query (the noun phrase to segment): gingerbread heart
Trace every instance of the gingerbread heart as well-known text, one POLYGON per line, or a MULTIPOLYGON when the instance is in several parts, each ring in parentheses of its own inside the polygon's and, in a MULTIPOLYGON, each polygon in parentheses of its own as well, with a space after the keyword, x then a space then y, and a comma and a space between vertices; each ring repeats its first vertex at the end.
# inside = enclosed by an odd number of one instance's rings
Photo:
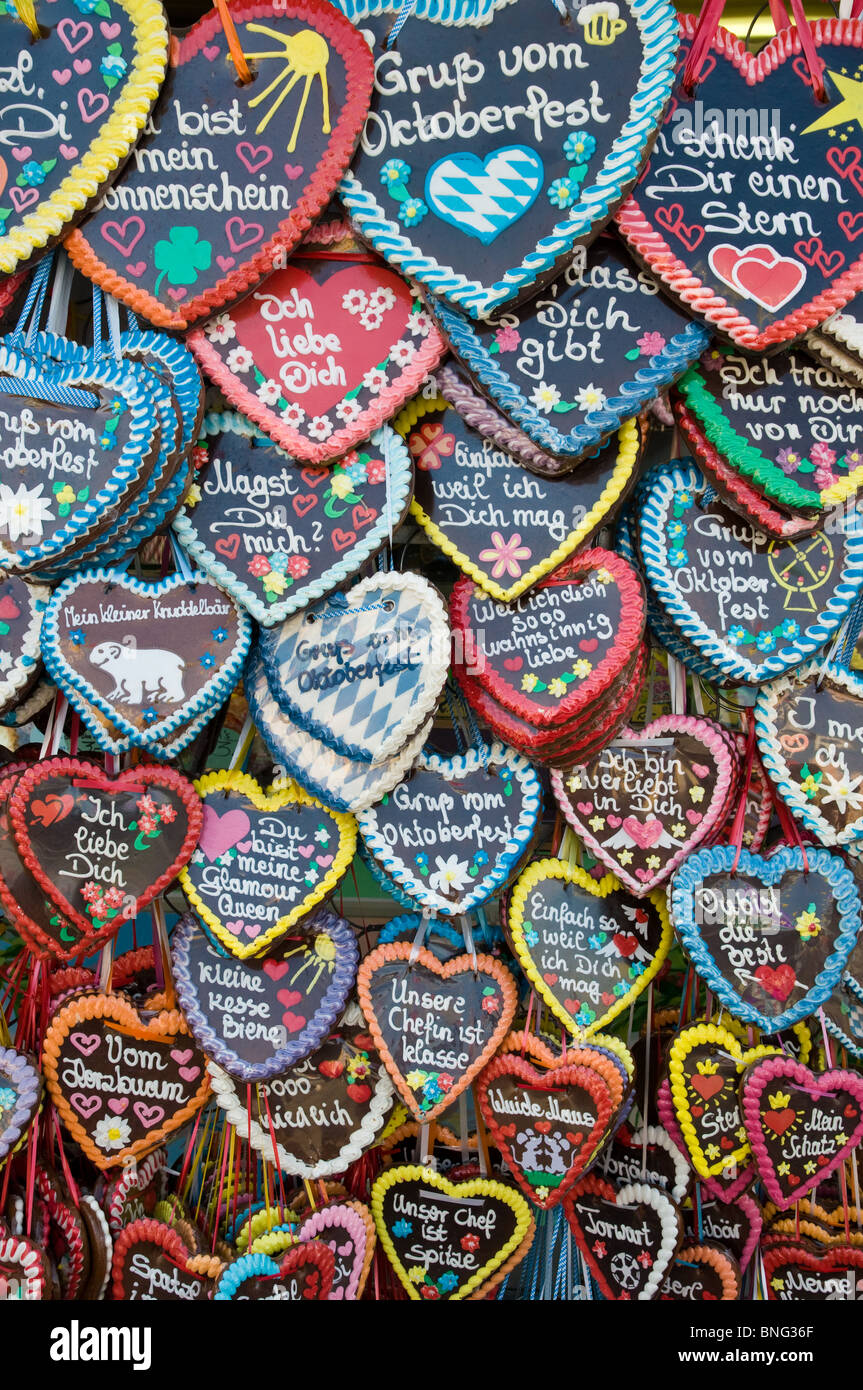
POLYGON ((485 1297, 526 1255, 534 1237, 534 1225, 527 1201, 511 1187, 482 1177, 455 1184, 431 1168, 410 1166, 390 1168, 379 1176, 372 1187, 372 1210, 380 1244, 411 1301, 458 1301, 485 1297))
POLYGON ((681 1203, 689 1187, 690 1169, 664 1127, 651 1125, 634 1133, 627 1125, 622 1125, 602 1152, 600 1164, 601 1175, 617 1185, 639 1181, 668 1192, 674 1202, 681 1203))
MULTIPOLYGON (((323 908, 302 922, 302 933, 287 938, 263 962, 228 959, 210 941, 191 915, 182 918, 170 938, 177 996, 193 1035, 205 1053, 233 1076, 246 1082, 268 1080, 321 1046, 342 1009, 355 980, 358 954, 352 925, 323 908)), ((221 817, 224 825, 231 811, 221 817)))
POLYGON ((445 398, 444 386, 438 381, 440 395, 428 399, 424 395, 409 403, 393 423, 396 431, 404 438, 416 468, 416 486, 411 511, 433 543, 488 594, 505 604, 522 595, 585 543, 613 513, 632 480, 641 450, 638 422, 629 419, 606 447, 576 470, 561 477, 540 478, 528 472, 518 459, 471 422, 445 398))
POLYGON ((730 1202, 714 1197, 696 1198, 687 1215, 687 1235, 695 1241, 702 1239, 722 1247, 730 1253, 744 1272, 758 1247, 763 1222, 761 1209, 750 1195, 743 1193, 730 1202))
POLYGON ((863 796, 858 789, 863 780, 858 730, 863 728, 863 681, 851 671, 819 659, 760 689, 756 706, 756 729, 761 756, 772 783, 795 817, 825 845, 849 845, 863 837, 863 796))
POLYGON ((499 1149, 521 1190, 541 1209, 556 1206, 594 1157, 607 1131, 612 1110, 608 1086, 600 1076, 585 1065, 560 1065, 540 1072, 525 1058, 512 1054, 493 1058, 477 1080, 476 1099, 495 1146, 499 1149))
POLYGON ((62 236, 106 186, 112 183, 143 130, 164 78, 168 54, 168 35, 165 14, 155 0, 111 0, 103 28, 92 12, 66 0, 55 0, 49 15, 40 17, 36 44, 17 12, 4 25, 4 50, 10 74, 9 90, 27 98, 28 116, 10 131, 0 177, 0 224, 3 230, 0 269, 5 276, 62 236))
POLYGON ((550 776, 555 797, 567 820, 594 856, 604 864, 638 897, 661 885, 691 850, 711 836, 726 812, 736 770, 727 741, 715 723, 691 716, 671 715, 653 721, 640 730, 623 729, 617 739, 586 763, 577 763, 568 771, 554 770, 550 776))
POLYGON ((846 1245, 838 1246, 816 1253, 806 1245, 787 1240, 763 1250, 768 1299, 775 1301, 794 1301, 857 1300, 863 1292, 863 1250, 846 1245))
POLYGON ((22 1235, 7 1235, 0 1233, 0 1301, 39 1301, 51 1297, 51 1286, 46 1256, 35 1243, 22 1235))
POLYGON ((575 462, 600 444, 686 370, 709 344, 709 331, 660 293, 654 277, 636 267, 615 238, 602 236, 585 252, 581 250, 559 276, 529 303, 477 324, 442 301, 432 300, 433 309, 455 352, 491 400, 542 449, 575 462))
POLYGON ((638 575, 628 562, 609 550, 594 548, 572 556, 528 594, 510 605, 497 604, 467 578, 457 581, 449 604, 453 630, 462 643, 460 663, 500 703, 536 727, 544 728, 572 720, 608 689, 634 655, 643 632, 645 618, 643 593, 638 575))
POLYGON ((172 1009, 149 1013, 135 1009, 122 995, 82 994, 59 1008, 49 1023, 43 1046, 43 1068, 46 1084, 65 1127, 90 1160, 103 1170, 153 1151, 167 1135, 181 1128, 206 1103, 210 1089, 204 1056, 193 1043, 182 1015, 172 1009))
POLYGON ((650 589, 673 633, 672 647, 688 665, 691 647, 725 683, 759 684, 788 672, 829 641, 863 586, 863 535, 838 508, 816 535, 782 541, 771 539, 719 501, 699 470, 679 462, 657 470, 646 483, 638 520, 638 541, 650 589))
POLYGON ((385 1069, 381 1066, 358 1007, 350 1005, 340 1027, 316 1052, 266 1082, 257 1083, 258 1102, 252 1113, 250 1129, 246 1090, 213 1062, 209 1063, 214 1095, 229 1121, 269 1163, 275 1161, 284 1173, 313 1179, 341 1173, 376 1141, 394 1104, 393 1085, 385 1069))
POLYGON ((154 114, 136 151, 111 192, 65 244, 75 265, 116 297, 160 327, 185 328, 244 295, 281 264, 323 208, 351 157, 368 105, 373 70, 368 45, 350 23, 322 0, 300 5, 266 1, 238 5, 232 13, 239 44, 250 63, 260 62, 256 82, 239 82, 218 13, 213 9, 172 44, 171 63, 154 114))
POLYGON ((384 763, 375 764, 343 757, 327 744, 309 734, 282 713, 270 689, 263 663, 257 651, 253 649, 246 668, 244 687, 251 715, 275 762, 274 777, 277 781, 292 778, 327 806, 343 812, 359 812, 381 801, 408 773, 418 758, 431 731, 433 720, 429 719, 398 753, 384 763))
POLYGON ((387 421, 418 388, 444 355, 445 342, 414 290, 374 255, 300 247, 286 267, 277 269, 259 290, 189 335, 189 344, 207 374, 229 400, 295 459, 322 463, 338 458, 387 421))
POLYGON ((385 426, 331 469, 303 466, 259 434, 239 415, 224 413, 218 416, 218 430, 204 423, 208 460, 172 525, 175 534, 192 561, 235 598, 264 626, 273 626, 351 578, 400 525, 411 498, 413 471, 409 456, 398 436, 385 426))
POLYGON ((743 1122, 738 1096, 739 1080, 748 1065, 760 1057, 775 1054, 776 1048, 752 1047, 745 1051, 734 1034, 719 1024, 696 1024, 681 1030, 671 1044, 668 1056, 668 1068, 672 1096, 681 1132, 695 1170, 702 1178, 716 1177, 732 1164, 742 1164, 749 1159, 750 1143, 743 1122))
POLYGON ((302 1222, 298 1237, 302 1243, 320 1239, 331 1251, 334 1258, 333 1282, 327 1301, 356 1301, 361 1295, 370 1266, 375 1242, 375 1227, 368 1208, 359 1203, 332 1202, 309 1213, 302 1222))
POLYGON ((510 879, 532 839, 540 811, 541 797, 539 778, 527 760, 496 742, 447 759, 431 753, 422 753, 407 777, 357 818, 359 832, 373 865, 378 865, 402 902, 410 908, 416 904, 446 918, 459 915, 480 904, 510 879))
POLYGON ((429 1124, 445 1111, 487 1063, 509 1029, 517 1001, 516 984, 508 970, 491 956, 460 954, 442 963, 424 948, 417 953, 409 942, 399 942, 377 947, 362 962, 358 976, 359 1001, 377 1049, 401 1097, 417 1121, 429 1124))
POLYGON ((581 1180, 565 1197, 564 1203, 567 1219, 579 1248, 605 1299, 648 1301, 658 1296, 664 1278, 680 1242, 680 1219, 677 1208, 669 1196, 660 1190, 638 1183, 617 1188, 599 1176, 589 1175, 581 1180))
POLYGON ((192 854, 202 827, 202 806, 191 784, 173 769, 138 766, 111 777, 94 764, 77 758, 53 758, 38 763, 19 776, 9 799, 9 817, 17 853, 43 893, 69 922, 93 944, 116 932, 124 920, 130 920, 171 883, 192 854))
POLYGON ((190 1251, 175 1228, 146 1216, 125 1225, 114 1243, 111 1273, 114 1300, 183 1301, 203 1302, 211 1299, 216 1280, 225 1266, 217 1256, 190 1251))
POLYGON ((195 785, 203 804, 203 822, 197 847, 179 877, 189 903, 219 946, 240 960, 264 953, 284 937, 290 927, 319 903, 344 875, 353 857, 357 838, 353 818, 330 810, 293 785, 265 793, 254 779, 239 772, 209 773, 195 785))
POLYGON ((736 1018, 754 1024, 769 1034, 778 1031, 813 1013, 831 995, 854 945, 861 921, 861 906, 855 880, 841 859, 821 849, 782 846, 767 859, 727 846, 718 846, 693 853, 676 872, 670 886, 669 905, 674 926, 697 972, 736 1018))
POLYGON ((781 1208, 790 1207, 835 1171, 863 1136, 863 1081, 856 1072, 837 1070, 814 1073, 791 1058, 779 1057, 759 1061, 746 1072, 741 1089, 741 1108, 755 1163, 770 1199, 781 1208))
POLYGON ((15 1151, 38 1110, 41 1092, 41 1079, 35 1058, 11 1048, 0 1048, 0 1160, 15 1151))
POLYGON ((450 662, 450 631, 443 602, 437 590, 419 575, 388 570, 322 600, 307 611, 287 619, 279 628, 261 630, 259 646, 271 691, 283 713, 345 757, 378 765, 398 753, 436 709, 450 662))
POLYGON ((701 1241, 696 1244, 689 1245, 679 1251, 664 1278, 659 1296, 660 1301, 736 1301, 740 1295, 742 1275, 738 1262, 720 1246, 701 1241))
MULTIPOLYGON (((615 10, 587 11, 570 5, 538 15, 528 0, 506 5, 484 0, 469 12, 451 8, 420 11, 399 33, 399 72, 393 75, 380 63, 371 110, 357 156, 341 185, 340 194, 360 235, 404 273, 474 317, 483 318, 500 305, 525 296, 564 267, 579 243, 589 241, 610 217, 642 165, 670 91, 677 40, 671 8, 645 9, 640 0, 627 0, 615 10), (542 117, 502 124, 501 92, 505 90, 524 104, 537 99, 535 82, 541 82, 543 106, 559 98, 574 129, 542 117), (572 73, 575 68, 592 99, 572 99, 572 73), (451 86, 439 87, 437 73, 445 73, 451 86)), ((399 0, 341 0, 341 8, 370 38, 378 52, 399 11, 399 0)))
POLYGON ((82 349, 73 353, 69 362, 61 366, 41 352, 22 352, 15 337, 0 340, 0 370, 7 404, 0 413, 0 456, 6 466, 0 499, 0 549, 4 570, 27 575, 49 566, 65 572, 79 548, 106 530, 140 492, 157 462, 160 442, 160 419, 155 394, 146 368, 132 362, 101 358, 82 349))
POLYGON ((323 1240, 314 1240, 290 1248, 278 1262, 261 1253, 251 1253, 241 1256, 226 1267, 218 1280, 213 1297, 215 1301, 247 1300, 262 1301, 325 1301, 329 1299, 333 1286, 334 1254, 323 1240))
POLYGON ((659 892, 644 900, 633 899, 609 873, 598 882, 583 870, 552 858, 533 862, 515 884, 508 907, 507 926, 517 957, 532 986, 571 1033, 587 1037, 601 1030, 643 992, 655 976, 670 949, 672 934, 664 899, 659 892))
POLYGON ((693 366, 677 385, 680 399, 723 460, 767 498, 786 509, 807 514, 823 511, 855 495, 863 480, 863 460, 857 421, 863 402, 862 393, 830 368, 793 349, 756 360, 725 346, 706 354, 700 367, 693 366), (778 398, 783 402, 778 419, 774 407, 778 398))
POLYGON ((91 711, 95 708, 136 745, 154 750, 173 735, 175 752, 194 736, 196 718, 218 706, 230 693, 242 668, 251 642, 251 622, 234 600, 198 573, 188 580, 178 573, 152 583, 98 568, 73 575, 54 591, 46 611, 42 634, 42 651, 47 668, 98 740, 103 726, 91 711), (185 728, 184 738, 175 738, 185 728))
POLYGON ((116 1237, 124 1227, 143 1217, 152 1215, 157 1199, 157 1185, 167 1162, 166 1150, 160 1148, 147 1155, 140 1163, 126 1168, 120 1176, 109 1178, 104 1192, 104 1205, 107 1215, 111 1236, 116 1237))
POLYGON ((684 87, 682 69, 696 33, 696 16, 680 16, 681 53, 671 112, 617 223, 636 254, 685 305, 749 352, 789 343, 849 301, 863 284, 863 263, 853 243, 860 200, 858 131, 841 74, 857 70, 863 39, 853 23, 813 22, 808 40, 824 78, 826 102, 813 87, 799 31, 783 30, 755 55, 729 31, 718 26, 708 48, 701 51, 701 72, 691 93, 684 87), (772 113, 762 143, 767 157, 795 170, 795 180, 776 174, 766 182, 744 153, 752 150, 748 134, 723 131, 701 121, 701 111, 753 106, 772 113), (809 216, 800 221, 799 177, 830 168, 818 195, 825 210, 815 229, 809 216), (705 208, 701 172, 710 161, 715 199, 705 208), (840 143, 840 133, 851 136, 852 144, 840 143))

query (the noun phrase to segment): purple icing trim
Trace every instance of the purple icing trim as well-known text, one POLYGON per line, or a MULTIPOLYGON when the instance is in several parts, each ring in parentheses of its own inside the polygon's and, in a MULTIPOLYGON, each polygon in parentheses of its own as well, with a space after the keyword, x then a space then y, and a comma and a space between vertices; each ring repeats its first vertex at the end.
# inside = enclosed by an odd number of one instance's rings
MULTIPOLYGON (((208 1058, 216 1062, 234 1079, 249 1082, 266 1081, 278 1075, 319 1048, 327 1038, 343 1009, 356 978, 359 955, 353 931, 349 923, 324 908, 304 918, 293 928, 327 933, 335 943, 336 953, 334 972, 321 1004, 305 1027, 268 1060, 256 1063, 244 1062, 217 1033, 200 1008, 197 990, 190 973, 189 948, 193 932, 199 931, 211 950, 215 950, 212 941, 190 912, 179 921, 171 939, 172 957, 177 997, 193 1035, 208 1058)), ((242 971, 254 963, 226 956, 225 963, 242 971)))
POLYGON ((10 1121, 0 1133, 0 1160, 12 1151, 32 1120, 38 1106, 41 1086, 40 1074, 33 1062, 25 1055, 11 1048, 0 1048, 0 1088, 5 1077, 17 1093, 10 1121))
POLYGON ((435 372, 434 379, 440 394, 461 416, 469 426, 509 452, 527 468, 543 476, 552 477, 562 476, 577 467, 580 462, 590 458, 591 454, 584 455, 583 459, 563 461, 543 451, 522 431, 514 426, 469 385, 464 376, 451 364, 435 372))

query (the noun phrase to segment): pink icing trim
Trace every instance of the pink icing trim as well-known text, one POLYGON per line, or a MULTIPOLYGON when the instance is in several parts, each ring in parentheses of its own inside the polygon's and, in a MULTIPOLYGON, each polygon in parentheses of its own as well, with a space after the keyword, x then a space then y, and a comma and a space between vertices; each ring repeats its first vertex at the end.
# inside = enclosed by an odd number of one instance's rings
POLYGON ((855 1072, 836 1069, 817 1074, 792 1058, 782 1056, 755 1063, 745 1074, 741 1090, 743 1120, 749 1139, 756 1168, 770 1198, 776 1206, 785 1209, 794 1206, 799 1199, 817 1186, 843 1163, 844 1159, 863 1137, 863 1079, 855 1072), (845 1145, 809 1178, 804 1179, 792 1194, 786 1195, 780 1185, 765 1141, 760 1118, 760 1102, 763 1091, 772 1081, 782 1077, 788 1078, 794 1086, 823 1096, 842 1089, 856 1098, 859 1112, 858 1122, 845 1145))
POLYGON ((335 1280, 327 1301, 335 1301, 341 1299, 356 1300, 359 1283, 365 1259, 367 1236, 365 1224, 358 1213, 348 1205, 332 1204, 318 1209, 303 1221, 299 1233, 300 1243, 307 1243, 318 1238, 328 1245, 327 1234, 339 1229, 346 1231, 353 1241, 354 1252, 351 1274, 345 1291, 335 1289, 335 1280))
POLYGON ((623 729, 618 736, 630 740, 647 740, 656 735, 669 732, 696 736, 712 755, 717 766, 718 776, 710 802, 702 814, 702 819, 681 847, 645 882, 628 873, 598 840, 581 820, 566 795, 563 772, 556 769, 550 775, 555 798, 566 819, 594 856, 607 866, 631 892, 640 897, 648 894, 668 879, 680 863, 723 822, 726 813, 728 794, 731 789, 734 767, 725 738, 711 721, 692 716, 671 715, 658 718, 641 730, 623 729))

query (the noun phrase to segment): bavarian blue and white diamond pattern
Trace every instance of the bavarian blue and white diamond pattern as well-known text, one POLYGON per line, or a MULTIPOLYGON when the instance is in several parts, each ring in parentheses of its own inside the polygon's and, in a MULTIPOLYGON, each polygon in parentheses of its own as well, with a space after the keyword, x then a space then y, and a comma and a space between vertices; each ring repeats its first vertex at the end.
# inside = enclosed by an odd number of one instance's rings
POLYGON ((388 759, 403 746, 437 704, 447 674, 450 644, 449 625, 440 594, 420 576, 393 572, 371 577, 345 593, 334 594, 276 628, 260 632, 260 648, 272 692, 283 714, 343 756, 376 765, 388 759))
POLYGON ((428 172, 425 189, 426 202, 438 216, 488 245, 509 226, 522 217, 535 200, 542 186, 544 171, 543 161, 535 151, 523 146, 511 146, 497 150, 483 160, 471 152, 450 155, 437 162, 428 172))

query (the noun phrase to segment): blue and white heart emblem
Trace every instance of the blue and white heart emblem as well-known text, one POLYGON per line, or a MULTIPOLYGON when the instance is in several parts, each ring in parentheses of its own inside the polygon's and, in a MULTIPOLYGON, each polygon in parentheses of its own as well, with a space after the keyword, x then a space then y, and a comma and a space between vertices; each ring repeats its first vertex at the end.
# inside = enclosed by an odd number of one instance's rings
POLYGON ((483 159, 471 152, 450 155, 438 161, 428 172, 424 195, 430 207, 439 217, 488 245, 504 230, 522 216, 534 202, 542 186, 544 174, 543 162, 536 152, 523 146, 508 146, 495 151, 483 159))
POLYGON ((435 709, 446 679, 450 656, 450 628, 440 594, 420 576, 392 571, 359 582, 346 593, 339 592, 289 619, 280 627, 260 631, 259 645, 271 692, 284 715, 345 757, 373 764, 383 763, 399 752, 435 709))

